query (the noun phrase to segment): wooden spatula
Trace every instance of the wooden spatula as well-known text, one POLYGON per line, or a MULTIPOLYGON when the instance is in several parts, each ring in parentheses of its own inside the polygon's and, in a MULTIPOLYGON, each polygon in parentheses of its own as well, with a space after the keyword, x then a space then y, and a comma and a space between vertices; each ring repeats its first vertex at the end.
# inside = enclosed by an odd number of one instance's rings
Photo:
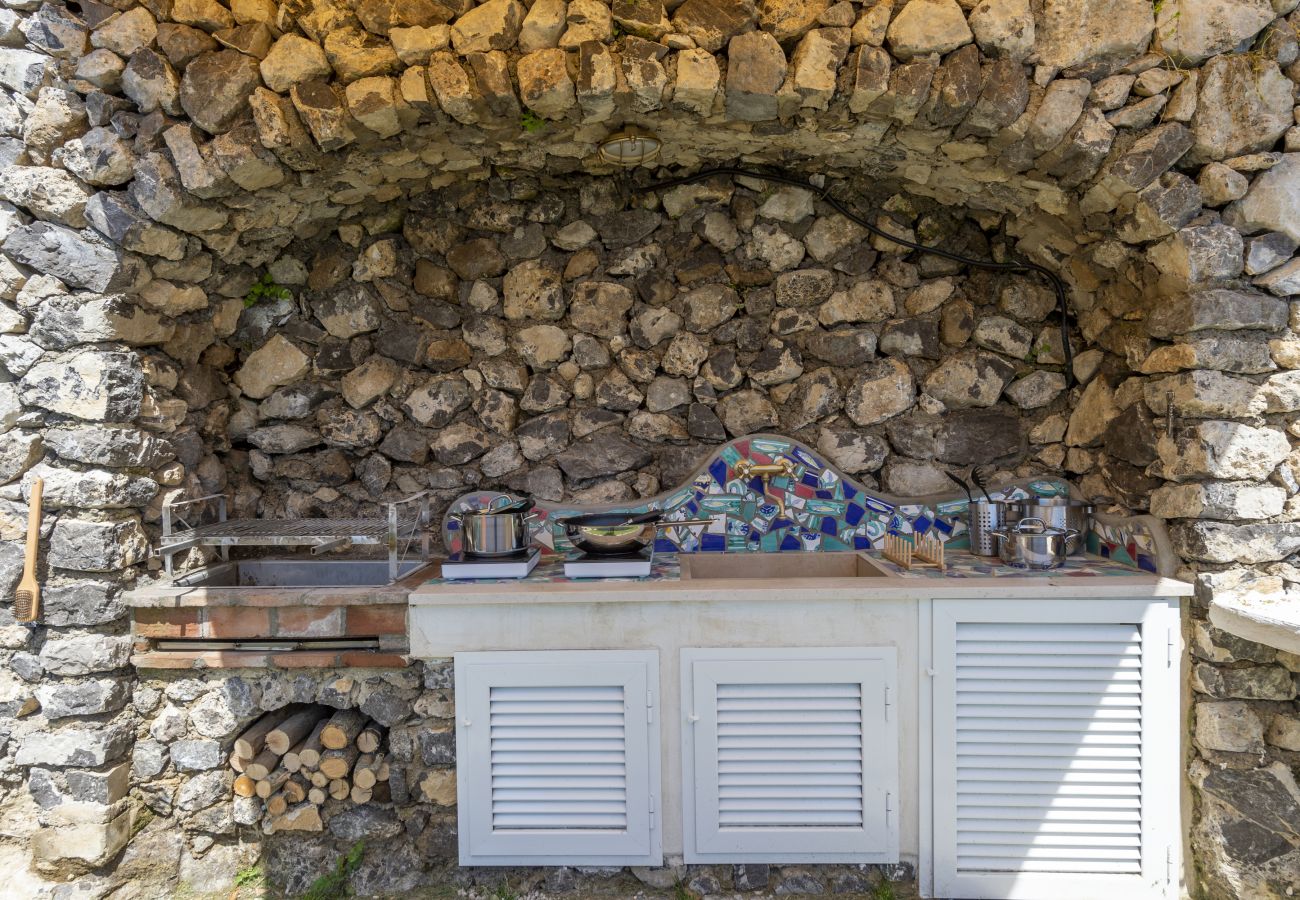
POLYGON ((34 621, 40 616, 40 591, 36 576, 36 568, 42 510, 43 479, 37 477, 32 484, 29 503, 29 517, 25 556, 24 571, 15 594, 14 612, 15 620, 20 623, 29 623, 34 621))

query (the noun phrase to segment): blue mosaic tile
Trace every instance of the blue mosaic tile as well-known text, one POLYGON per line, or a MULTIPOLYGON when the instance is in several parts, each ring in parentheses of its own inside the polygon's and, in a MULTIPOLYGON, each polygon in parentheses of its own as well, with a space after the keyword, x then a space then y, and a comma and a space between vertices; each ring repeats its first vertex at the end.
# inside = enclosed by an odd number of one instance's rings
POLYGON ((716 483, 721 484, 727 481, 728 464, 722 459, 716 459, 709 465, 708 470, 709 474, 716 483))

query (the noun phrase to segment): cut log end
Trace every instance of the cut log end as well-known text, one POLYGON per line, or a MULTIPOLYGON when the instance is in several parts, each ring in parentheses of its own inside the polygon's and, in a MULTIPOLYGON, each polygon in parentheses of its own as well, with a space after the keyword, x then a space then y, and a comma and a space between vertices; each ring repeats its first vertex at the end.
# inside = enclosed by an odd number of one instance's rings
POLYGON ((365 714, 356 709, 345 709, 334 713, 322 731, 321 736, 322 745, 326 748, 332 750, 341 750, 353 744, 354 740, 361 731, 367 720, 365 714))
POLYGON ((275 818, 284 814, 288 806, 288 802, 286 796, 282 793, 277 793, 267 799, 266 806, 266 811, 275 818))
POLYGON ((363 728, 356 738, 355 744, 362 753, 374 753, 379 750, 382 742, 382 730, 379 724, 371 720, 363 728))
POLYGON ((333 749, 325 751, 322 755, 319 767, 320 771, 324 773, 332 779, 347 777, 351 772, 358 754, 357 748, 353 745, 342 749, 333 749))
POLYGON ((312 706, 290 715, 268 732, 265 738, 265 747, 281 755, 288 752, 311 734, 317 722, 324 716, 319 708, 312 706))

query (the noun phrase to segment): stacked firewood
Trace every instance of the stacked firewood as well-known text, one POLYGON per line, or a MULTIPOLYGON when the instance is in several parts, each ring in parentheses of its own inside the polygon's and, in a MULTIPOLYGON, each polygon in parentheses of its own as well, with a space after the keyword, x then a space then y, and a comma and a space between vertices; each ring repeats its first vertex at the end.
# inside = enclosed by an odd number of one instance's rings
POLYGON ((228 762, 237 775, 232 786, 236 796, 257 797, 264 801, 263 830, 267 832, 296 830, 313 831, 322 829, 321 808, 329 799, 357 804, 389 801, 389 766, 383 751, 383 728, 357 709, 335 710, 318 705, 298 704, 265 714, 237 738, 228 762))

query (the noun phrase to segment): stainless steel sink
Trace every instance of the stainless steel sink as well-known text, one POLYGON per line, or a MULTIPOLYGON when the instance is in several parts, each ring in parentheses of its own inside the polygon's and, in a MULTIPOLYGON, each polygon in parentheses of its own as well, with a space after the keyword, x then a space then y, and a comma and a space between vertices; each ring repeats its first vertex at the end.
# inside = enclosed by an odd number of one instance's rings
POLYGON ((810 552, 764 553, 758 552, 682 554, 679 558, 682 580, 729 579, 755 579, 759 580, 849 578, 887 578, 892 576, 861 553, 851 552, 810 552))
MULTIPOLYGON (((383 586, 389 584, 389 562, 385 559, 254 559, 220 563, 176 578, 175 583, 180 586, 222 588, 249 587, 354 587, 383 586)), ((423 560, 409 560, 399 563, 398 581, 429 564, 423 560)))

